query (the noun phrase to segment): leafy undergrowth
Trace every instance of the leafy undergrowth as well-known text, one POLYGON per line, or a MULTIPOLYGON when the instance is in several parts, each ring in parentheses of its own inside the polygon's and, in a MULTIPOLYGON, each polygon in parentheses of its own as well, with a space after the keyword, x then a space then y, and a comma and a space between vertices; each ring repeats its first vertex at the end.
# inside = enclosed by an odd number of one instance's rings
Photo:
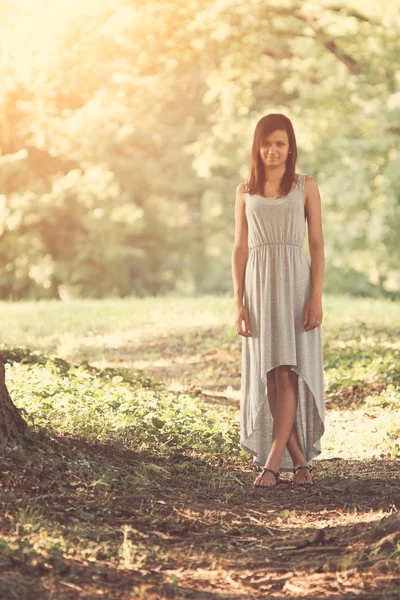
POLYGON ((173 392, 150 378, 122 368, 98 368, 85 364, 75 365, 26 350, 2 348, 7 361, 6 378, 11 395, 31 425, 32 433, 28 448, 5 448, 0 456, 1 484, 0 598, 39 599, 106 598, 111 600, 181 598, 209 599, 280 598, 394 598, 399 596, 400 520, 398 511, 399 483, 399 461, 394 458, 370 460, 331 459, 314 461, 315 486, 292 487, 290 475, 284 474, 277 489, 259 489, 252 486, 255 475, 247 456, 238 449, 238 407, 227 403, 205 402, 201 394, 173 392))
POLYGON ((85 364, 73 365, 59 358, 47 358, 36 351, 32 353, 23 348, 3 351, 6 361, 6 377, 12 398, 30 424, 56 435, 71 435, 83 437, 86 441, 101 440, 111 441, 115 444, 142 450, 157 448, 157 453, 161 456, 177 450, 193 450, 205 455, 228 454, 232 456, 239 455, 238 412, 232 408, 225 409, 226 420, 221 420, 218 406, 207 407, 188 394, 174 394, 165 390, 161 384, 149 378, 142 378, 126 369, 98 368, 85 364))

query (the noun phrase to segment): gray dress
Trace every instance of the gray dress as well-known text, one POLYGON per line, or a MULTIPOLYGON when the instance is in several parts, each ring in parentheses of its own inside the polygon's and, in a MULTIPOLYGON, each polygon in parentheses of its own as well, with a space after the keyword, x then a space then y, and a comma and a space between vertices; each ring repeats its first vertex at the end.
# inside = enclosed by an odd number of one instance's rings
MULTIPOLYGON (((324 432, 324 380, 321 326, 305 331, 303 325, 304 311, 311 294, 311 266, 303 250, 306 222, 304 202, 304 186, 306 175, 301 174, 293 191, 283 198, 264 197, 246 194, 246 214, 248 225, 248 239, 249 253, 245 274, 244 303, 248 311, 252 337, 242 337, 242 366, 240 400, 240 447, 253 456, 253 463, 257 466, 264 466, 272 444, 272 427, 273 421, 268 402, 267 372, 280 365, 288 365, 298 376, 298 400, 295 424, 300 443, 308 464, 312 465, 312 459, 321 453, 320 439, 324 432)), ((291 471, 294 467, 286 446, 279 466, 281 471, 291 471)))

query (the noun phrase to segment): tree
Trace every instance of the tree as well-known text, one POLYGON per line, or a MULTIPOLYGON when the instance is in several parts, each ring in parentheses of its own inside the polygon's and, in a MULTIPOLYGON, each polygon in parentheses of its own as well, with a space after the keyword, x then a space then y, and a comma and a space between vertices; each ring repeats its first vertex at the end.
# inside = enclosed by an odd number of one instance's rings
POLYGON ((1 443, 6 443, 10 441, 21 443, 25 442, 25 433, 28 425, 21 415, 17 408, 13 403, 6 386, 5 377, 5 365, 3 356, 0 353, 0 427, 1 443))

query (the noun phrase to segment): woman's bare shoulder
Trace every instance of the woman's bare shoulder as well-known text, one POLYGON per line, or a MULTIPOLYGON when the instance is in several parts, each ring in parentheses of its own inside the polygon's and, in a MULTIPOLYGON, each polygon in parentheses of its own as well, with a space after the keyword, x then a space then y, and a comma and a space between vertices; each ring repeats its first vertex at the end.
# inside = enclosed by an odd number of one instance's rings
POLYGON ((241 194, 245 194, 247 189, 247 181, 239 183, 236 189, 237 192, 241 194))
POLYGON ((304 174, 304 183, 309 187, 318 185, 317 182, 317 181, 314 177, 310 175, 304 174))

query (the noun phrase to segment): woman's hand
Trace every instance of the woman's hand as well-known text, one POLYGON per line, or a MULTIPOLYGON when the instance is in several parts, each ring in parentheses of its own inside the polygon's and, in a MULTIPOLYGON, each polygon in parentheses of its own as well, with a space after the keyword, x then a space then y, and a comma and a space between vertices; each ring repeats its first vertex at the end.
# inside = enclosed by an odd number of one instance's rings
POLYGON ((249 317, 246 307, 244 305, 236 307, 235 314, 235 326, 238 334, 247 337, 251 337, 249 317), (243 330, 242 325, 243 320, 245 324, 245 330, 243 330))
POLYGON ((321 325, 323 316, 322 303, 321 298, 312 296, 305 309, 303 324, 306 332, 310 330, 321 325))

